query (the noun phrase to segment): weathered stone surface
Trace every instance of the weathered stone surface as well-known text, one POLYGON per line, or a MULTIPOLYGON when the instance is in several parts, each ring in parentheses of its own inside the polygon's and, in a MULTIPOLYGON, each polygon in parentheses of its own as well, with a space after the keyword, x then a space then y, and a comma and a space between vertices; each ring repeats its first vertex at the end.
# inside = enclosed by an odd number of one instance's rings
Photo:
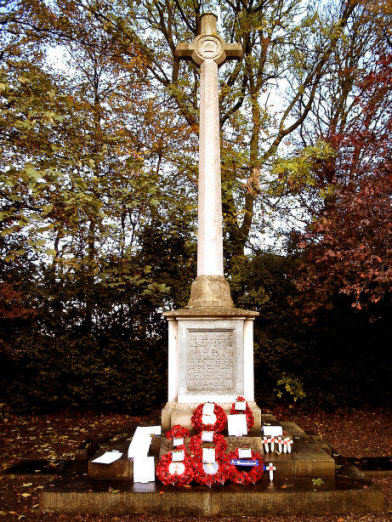
POLYGON ((383 494, 377 488, 317 491, 305 490, 269 489, 265 479, 263 482, 248 488, 232 485, 228 485, 223 488, 212 488, 211 490, 197 486, 187 490, 181 489, 156 487, 154 492, 137 493, 130 487, 115 494, 105 491, 60 490, 53 489, 41 492, 40 507, 43 512, 94 513, 109 513, 123 515, 130 513, 141 514, 157 514, 173 516, 255 515, 292 515, 303 514, 310 515, 352 513, 382 512, 384 508, 383 494))
POLYGON ((214 319, 217 318, 229 318, 236 317, 253 318, 258 316, 259 312, 239 308, 220 306, 206 306, 208 307, 185 308, 164 312, 164 316, 168 318, 172 318, 205 317, 214 319))
POLYGON ((247 436, 237 437, 233 437, 229 436, 231 437, 226 437, 227 445, 227 452, 231 452, 239 448, 249 448, 258 453, 263 454, 262 442, 260 437, 251 437, 247 436))
MULTIPOLYGON (((235 400, 238 395, 244 395, 245 384, 244 363, 244 320, 237 318, 222 318, 218 319, 206 318, 191 318, 178 321, 178 349, 177 364, 178 386, 177 399, 179 403, 200 403, 208 401, 213 401, 220 404, 235 400)), ((248 363, 252 364, 253 360, 248 363)))
POLYGON ((235 370, 236 362, 235 355, 236 343, 233 329, 228 328, 214 329, 196 329, 189 329, 186 358, 185 379, 187 390, 190 392, 209 392, 213 390, 218 393, 236 393, 233 389, 233 385, 235 381, 235 370))
POLYGON ((231 297, 230 288, 228 283, 223 276, 215 275, 200 275, 192 282, 190 299, 187 308, 191 309, 207 307, 234 308, 234 305, 231 297))
MULTIPOLYGON (((165 431, 169 430, 174 425, 179 424, 190 430, 193 430, 191 419, 194 409, 198 406, 198 403, 190 403, 188 404, 172 402, 167 402, 161 413, 161 418, 162 430, 165 431)), ((254 401, 247 401, 253 413, 255 422, 251 433, 255 435, 260 435, 261 425, 261 413, 260 409, 254 401)), ((232 405, 231 401, 230 403, 220 403, 220 405, 228 415, 232 405)))
POLYGON ((309 437, 300 438, 294 437, 294 444, 292 454, 283 454, 269 453, 264 455, 265 462, 273 462, 277 468, 277 473, 280 477, 298 479, 305 477, 314 478, 321 478, 333 487, 335 476, 335 461, 309 437))
POLYGON ((88 462, 88 474, 90 478, 97 480, 133 480, 133 462, 127 458, 123 456, 122 458, 110 464, 104 464, 94 463, 91 461, 88 462))

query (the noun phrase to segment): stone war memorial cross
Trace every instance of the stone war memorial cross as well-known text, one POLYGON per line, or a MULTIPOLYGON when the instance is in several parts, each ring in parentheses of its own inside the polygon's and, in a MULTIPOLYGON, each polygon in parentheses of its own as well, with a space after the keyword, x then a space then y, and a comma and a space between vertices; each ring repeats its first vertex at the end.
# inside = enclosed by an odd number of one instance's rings
MULTIPOLYGON (((229 284, 224 278, 223 265, 218 93, 218 66, 227 58, 241 58, 242 50, 239 44, 226 44, 216 33, 216 16, 204 13, 201 19, 201 32, 191 44, 181 43, 176 48, 177 57, 193 59, 200 67, 200 125, 197 276, 192 285, 189 303, 185 308, 164 313, 169 324, 169 345, 168 400, 162 412, 162 426, 138 426, 125 456, 117 450, 117 443, 108 453, 106 443, 88 464, 88 479, 72 475, 65 487, 54 483, 41 493, 40 510, 52 512, 129 513, 211 516, 221 515, 308 514, 384 511, 384 500, 381 491, 360 482, 356 473, 352 475, 359 486, 335 489, 336 461, 313 436, 309 436, 293 422, 278 422, 274 415, 261 412, 254 399, 253 324, 257 312, 235 308, 231 298, 229 284), (262 480, 259 487, 241 485, 238 489, 229 487, 223 495, 221 487, 190 490, 155 487, 155 477, 164 480, 154 469, 155 460, 163 461, 169 456, 168 472, 173 476, 182 474, 185 469, 185 452, 184 439, 179 438, 182 449, 164 437, 158 437, 153 444, 151 437, 178 424, 192 430, 191 415, 199 403, 216 402, 228 413, 239 395, 245 398, 254 415, 254 426, 247 432, 244 415, 229 415, 226 440, 229 452, 236 450, 238 458, 231 458, 231 464, 241 471, 250 464, 257 465, 251 451, 264 458, 270 481, 262 480), (112 495, 103 481, 117 486, 119 480, 124 481, 119 495, 112 495), (324 484, 319 490, 314 488, 314 476, 324 484), (91 479, 99 481, 98 487, 92 486, 91 479), (298 489, 292 486, 298 479, 301 485, 298 489), (242 419, 244 427, 234 421, 242 419), (133 487, 129 487, 130 480, 134 481, 133 487)), ((215 460, 215 448, 203 447, 202 457, 205 474, 215 474, 219 467, 215 460)), ((207 431, 212 437, 200 439, 207 444, 214 444, 213 432, 207 431)), ((191 453, 192 464, 200 458, 191 453)), ((230 475, 230 482, 237 481, 230 475)))
POLYGON ((228 58, 240 59, 243 54, 241 44, 227 43, 216 33, 216 18, 214 14, 206 13, 201 16, 200 33, 192 43, 179 43, 176 48, 176 57, 191 59, 200 66, 199 172, 198 189, 198 222, 197 277, 192 285, 189 303, 185 308, 165 313, 169 323, 168 401, 162 412, 162 428, 167 429, 178 423, 190 428, 193 409, 201 402, 216 401, 228 412, 238 395, 244 396, 252 409, 255 419, 255 428, 260 427, 260 410, 254 401, 253 334, 253 321, 258 312, 235 308, 231 297, 229 285, 224 276, 223 263, 222 207, 221 188, 220 143, 218 85, 218 66, 228 58))

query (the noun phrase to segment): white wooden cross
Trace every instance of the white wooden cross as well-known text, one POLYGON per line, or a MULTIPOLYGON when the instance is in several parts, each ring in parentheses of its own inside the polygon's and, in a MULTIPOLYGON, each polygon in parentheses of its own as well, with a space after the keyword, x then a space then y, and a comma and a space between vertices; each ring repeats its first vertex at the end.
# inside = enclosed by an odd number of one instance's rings
POLYGON ((198 200, 198 240, 197 263, 197 275, 214 275, 223 276, 223 246, 222 223, 221 182, 220 153, 219 109, 218 94, 218 65, 222 64, 227 57, 240 59, 243 54, 241 44, 227 44, 216 32, 216 15, 207 12, 201 16, 201 32, 191 43, 179 43, 176 48, 175 55, 181 58, 192 58, 200 67, 200 116, 199 139, 199 177, 198 200))
POLYGON ((269 479, 271 483, 273 480, 273 474, 275 470, 276 472, 276 467, 271 461, 266 467, 266 471, 270 472, 269 473, 269 479))

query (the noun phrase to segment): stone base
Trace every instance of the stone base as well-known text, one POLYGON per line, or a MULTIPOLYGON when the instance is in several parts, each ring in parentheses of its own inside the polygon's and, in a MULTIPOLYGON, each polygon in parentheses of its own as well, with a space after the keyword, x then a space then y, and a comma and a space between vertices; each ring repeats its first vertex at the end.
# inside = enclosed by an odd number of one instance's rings
MULTIPOLYGON (((190 430, 192 430, 191 418, 194 410, 199 405, 196 403, 189 403, 167 402, 161 413, 161 420, 162 430, 165 431, 169 430, 173 426, 179 424, 190 430)), ((248 404, 253 413, 255 422, 251 431, 260 436, 261 424, 261 410, 254 401, 248 401, 248 404)), ((229 414, 231 409, 232 403, 221 403, 219 404, 227 414, 229 414)))
POLYGON ((361 514, 371 512, 382 512, 384 508, 384 500, 382 492, 372 486, 366 488, 360 487, 356 488, 318 491, 310 489, 295 489, 286 484, 283 488, 278 484, 271 488, 265 476, 263 481, 255 486, 244 487, 231 484, 218 488, 205 488, 197 486, 188 489, 163 487, 157 484, 129 485, 124 489, 115 484, 112 489, 106 484, 99 486, 86 482, 80 483, 76 480, 70 485, 59 485, 42 492, 40 498, 40 507, 42 512, 93 513, 99 514, 108 513, 120 515, 132 514, 150 514, 174 516, 211 516, 218 515, 235 516, 298 515, 303 514, 312 515, 352 513, 361 514))
POLYGON ((223 276, 213 275, 199 275, 193 282, 191 286, 191 293, 189 302, 187 308, 219 307, 226 308, 234 308, 234 304, 231 297, 230 286, 223 276))

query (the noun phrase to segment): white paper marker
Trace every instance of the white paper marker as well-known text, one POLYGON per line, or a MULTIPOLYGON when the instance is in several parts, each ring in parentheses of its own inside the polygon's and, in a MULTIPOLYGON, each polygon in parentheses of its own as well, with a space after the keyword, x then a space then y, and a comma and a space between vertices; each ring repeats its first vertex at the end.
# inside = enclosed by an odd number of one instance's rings
POLYGON ((180 446, 184 444, 184 439, 182 438, 173 438, 173 446, 175 447, 180 446))
POLYGON ((108 451, 104 453, 104 454, 97 458, 92 461, 93 463, 106 464, 110 464, 118 460, 122 457, 122 453, 117 450, 111 450, 113 451, 108 451))
POLYGON ((211 464, 215 463, 215 448, 203 448, 202 454, 203 453, 202 457, 203 463, 207 464, 211 464))
POLYGON ((154 457, 152 456, 150 457, 138 457, 134 458, 133 471, 133 478, 134 482, 145 483, 151 482, 155 481, 155 468, 154 457))
POLYGON ((278 437, 277 439, 278 447, 278 452, 281 453, 282 453, 282 449, 283 441, 282 437, 278 437))
POLYGON ((219 468, 218 463, 216 462, 212 463, 203 463, 203 468, 206 474, 208 474, 212 475, 217 473, 219 468))
POLYGON ((290 439, 291 438, 287 437, 283 439, 283 453, 288 453, 288 448, 290 439))
POLYGON ((252 456, 251 449, 247 448, 239 448, 238 451, 238 455, 239 459, 247 459, 252 458, 252 456))
POLYGON ((270 439, 271 454, 272 453, 273 453, 275 449, 275 437, 272 436, 270 439))
POLYGON ((171 462, 169 465, 169 473, 173 475, 181 475, 183 474, 185 470, 185 466, 183 462, 171 462))
POLYGON ((235 410, 238 411, 245 411, 246 409, 246 402, 244 401, 239 401, 235 402, 235 410))
POLYGON ((216 421, 216 418, 215 414, 209 415, 204 415, 203 413, 202 418, 202 423, 205 425, 214 425, 216 421))
POLYGON ((214 432, 212 431, 202 431, 201 440, 204 442, 213 442, 214 432))
POLYGON ((184 461, 184 451, 180 450, 182 451, 173 451, 172 454, 172 462, 180 462, 184 461))
POLYGON ((276 472, 276 467, 271 461, 266 467, 266 469, 269 473, 269 479, 271 483, 273 480, 273 474, 275 470, 276 472))
POLYGON ((282 436, 283 434, 283 429, 281 425, 273 426, 269 425, 269 426, 264 425, 263 428, 263 435, 266 436, 274 436, 272 437, 282 436))
POLYGON ((288 445, 288 453, 291 453, 292 451, 293 439, 289 438, 288 445))
POLYGON ((240 436, 247 435, 247 428, 246 415, 242 414, 236 414, 227 416, 228 422, 228 432, 229 436, 240 436))
POLYGON ((265 453, 269 453, 269 448, 270 438, 265 436, 263 438, 263 444, 265 453))
POLYGON ((203 405, 203 412, 202 410, 203 415, 213 415, 214 413, 214 409, 215 405, 212 403, 208 403, 208 402, 203 405))

